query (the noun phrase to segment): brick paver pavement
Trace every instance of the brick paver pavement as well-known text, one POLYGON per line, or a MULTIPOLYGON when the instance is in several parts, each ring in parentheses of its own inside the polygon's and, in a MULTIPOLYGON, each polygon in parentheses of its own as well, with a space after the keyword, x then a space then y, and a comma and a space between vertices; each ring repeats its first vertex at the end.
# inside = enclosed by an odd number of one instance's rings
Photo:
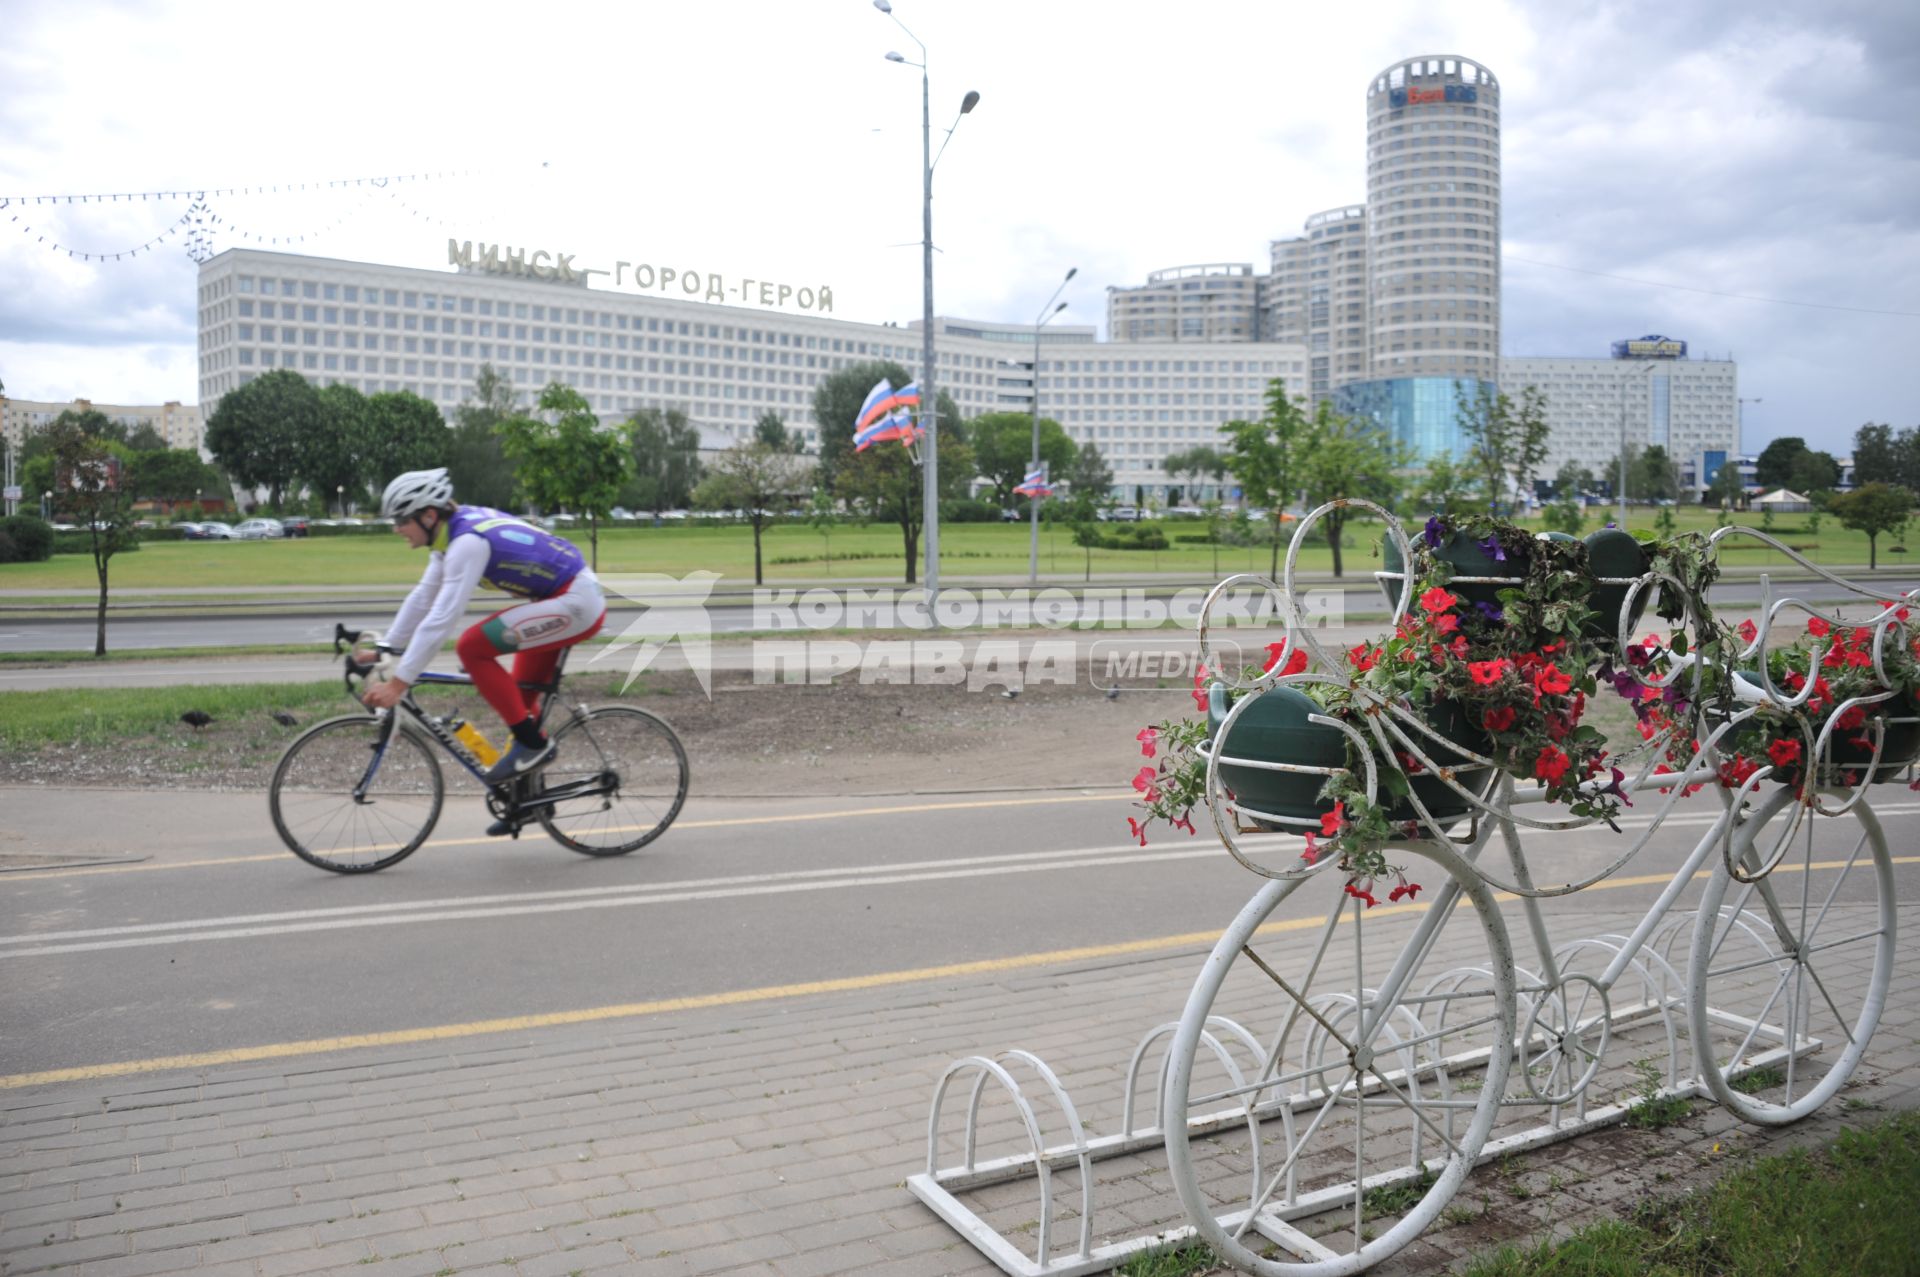
MULTIPOLYGON (((412 1047, 366 1049, 278 1062, 0 1092, 0 1271, 114 1277, 177 1272, 258 1277, 324 1272, 369 1277, 481 1274, 983 1274, 997 1271, 902 1188, 923 1163, 932 1083, 955 1057, 1024 1046, 1058 1071, 1093 1132, 1117 1130, 1126 1061, 1143 1032, 1177 1016, 1205 951, 1200 947, 1142 957, 729 1007, 412 1047)), ((1482 1217, 1428 1235, 1377 1272, 1438 1272, 1471 1248, 1565 1231, 1640 1197, 1710 1181, 1733 1157, 1829 1138, 1865 1106, 1920 1106, 1920 948, 1904 939, 1886 1017, 1845 1103, 1785 1132, 1746 1128, 1708 1104, 1682 1125, 1657 1132, 1608 1131, 1477 1171, 1458 1200, 1486 1208, 1482 1217)), ((1096 1204, 1097 1242, 1180 1221, 1178 1206, 1145 1175, 1096 1204)), ((1602 931, 1622 922, 1563 901, 1550 914, 1602 931)), ((1037 1217, 1037 1205, 1006 1202, 1010 1231, 1037 1217)), ((1902 910, 1903 937, 1920 935, 1919 907, 1902 910)))

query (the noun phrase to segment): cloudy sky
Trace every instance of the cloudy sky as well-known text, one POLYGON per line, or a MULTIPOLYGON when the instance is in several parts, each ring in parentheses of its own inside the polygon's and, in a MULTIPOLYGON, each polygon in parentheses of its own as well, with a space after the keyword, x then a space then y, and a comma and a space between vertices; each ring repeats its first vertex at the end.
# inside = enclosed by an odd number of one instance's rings
MULTIPOLYGON (((936 304, 942 314, 1030 323, 1069 266, 1079 268, 1062 321, 1104 324, 1105 289, 1186 262, 1267 262, 1268 242, 1296 234, 1309 213, 1364 199, 1364 93, 1373 75, 1404 56, 1451 53, 1484 62, 1503 82, 1506 355, 1605 355, 1611 339, 1657 332, 1689 340, 1694 354, 1738 359, 1749 450, 1787 433, 1842 453, 1864 420, 1920 425, 1920 26, 1908 0, 1832 0, 1820 12, 1765 0, 1575 4, 1537 0, 1313 6, 1259 0, 1180 5, 1134 0, 895 0, 895 12, 929 48, 936 148, 967 89, 983 95, 941 159, 935 178, 936 304)), ((575 253, 581 265, 636 261, 835 290, 837 316, 902 323, 920 314, 920 75, 882 56, 916 47, 866 0, 639 0, 623 4, 363 3, 288 5, 0 0, 0 197, 294 184, 373 175, 450 174, 429 182, 207 199, 221 220, 215 248, 279 244, 320 256, 444 268, 449 235, 575 253)), ((184 200, 0 207, 0 379, 13 397, 134 402, 195 399, 194 268, 179 233, 129 260, 87 264, 46 246, 115 253, 152 240, 188 210, 184 200)))

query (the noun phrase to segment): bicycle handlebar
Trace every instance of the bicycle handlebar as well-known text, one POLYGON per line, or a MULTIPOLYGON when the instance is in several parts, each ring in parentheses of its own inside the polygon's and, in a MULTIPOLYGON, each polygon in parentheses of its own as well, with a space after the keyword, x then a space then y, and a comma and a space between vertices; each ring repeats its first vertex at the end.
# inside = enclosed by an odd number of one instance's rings
POLYGON ((332 649, 338 655, 344 652, 345 675, 344 680, 347 690, 352 694, 354 679, 359 678, 363 681, 391 660, 391 653, 385 650, 378 632, 348 629, 344 624, 336 623, 332 649), (385 653, 380 660, 372 663, 362 663, 354 660, 354 653, 363 641, 370 641, 375 648, 385 653))

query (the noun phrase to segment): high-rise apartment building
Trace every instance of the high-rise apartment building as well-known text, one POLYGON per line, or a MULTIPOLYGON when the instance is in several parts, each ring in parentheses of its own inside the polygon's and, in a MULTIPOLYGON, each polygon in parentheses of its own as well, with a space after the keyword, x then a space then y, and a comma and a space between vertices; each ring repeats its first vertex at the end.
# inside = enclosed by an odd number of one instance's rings
POLYGON ((1254 342, 1262 339, 1260 319, 1263 283, 1249 263, 1221 263, 1175 267, 1150 273, 1146 286, 1108 288, 1108 334, 1114 342, 1254 342))

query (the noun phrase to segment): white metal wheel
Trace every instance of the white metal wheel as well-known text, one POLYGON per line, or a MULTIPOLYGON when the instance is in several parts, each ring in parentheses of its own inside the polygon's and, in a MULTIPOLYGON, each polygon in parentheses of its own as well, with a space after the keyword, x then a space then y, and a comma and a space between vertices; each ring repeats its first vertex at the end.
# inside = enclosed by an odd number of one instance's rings
MULTIPOLYGON (((1891 863, 1881 824, 1864 800, 1840 816, 1803 815, 1794 843, 1773 871, 1752 884, 1738 883, 1717 863, 1699 904, 1689 967, 1689 1024, 1696 1066, 1716 1100, 1750 1122, 1772 1126, 1790 1123, 1813 1113, 1843 1086, 1858 1064, 1881 1016, 1892 969, 1897 918, 1891 863)), ((1793 816, 1793 790, 1781 785, 1764 799, 1748 821, 1735 831, 1735 859, 1749 871, 1765 863, 1778 843, 1779 823, 1793 816)))
POLYGON ((1465 862, 1445 847, 1412 842, 1392 848, 1394 856, 1423 858, 1409 873, 1431 891, 1426 907, 1366 909, 1343 892, 1345 877, 1333 869, 1302 880, 1269 882, 1253 897, 1215 945, 1190 996, 1172 1044, 1164 1110, 1170 1174, 1199 1237, 1236 1268, 1273 1277, 1329 1277, 1360 1272, 1399 1250, 1437 1218, 1472 1166, 1497 1117, 1511 1061, 1516 1019, 1512 954, 1492 893, 1465 862), (1263 1055, 1236 1081, 1204 1047, 1204 1028, 1212 1015, 1229 1015, 1261 1041, 1263 1055), (1251 1106, 1261 1144, 1253 1146, 1244 1126, 1199 1141, 1188 1137, 1187 1120, 1236 1107, 1251 1106), (1455 965, 1472 967, 1490 978, 1446 986, 1433 975, 1455 965), (1269 922, 1283 900, 1305 916, 1269 922), (1257 1165, 1263 1178, 1255 1192, 1248 1169, 1257 1165))

